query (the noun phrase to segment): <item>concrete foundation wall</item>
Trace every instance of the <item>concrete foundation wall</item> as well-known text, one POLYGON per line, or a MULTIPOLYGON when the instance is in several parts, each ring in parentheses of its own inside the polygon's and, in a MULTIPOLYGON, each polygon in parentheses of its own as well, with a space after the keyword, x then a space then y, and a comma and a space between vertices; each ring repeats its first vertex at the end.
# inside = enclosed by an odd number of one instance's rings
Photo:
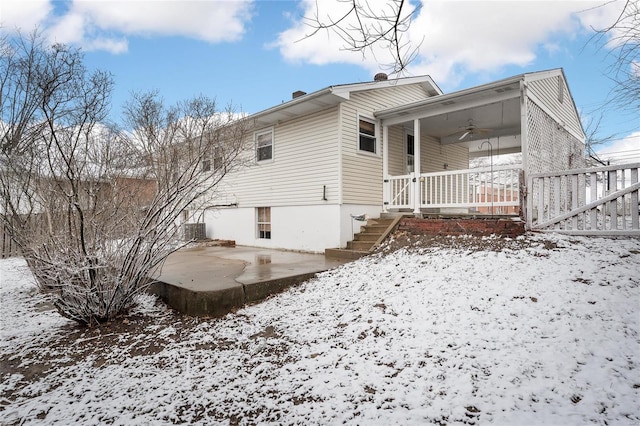
POLYGON ((271 207, 271 239, 264 239, 258 238, 256 208, 227 208, 206 211, 204 218, 208 238, 234 240, 238 245, 302 251, 317 253, 323 253, 325 248, 337 247, 341 244, 340 223, 340 205, 326 205, 324 206, 305 206, 271 207))
POLYGON ((302 251, 316 253, 324 253, 325 248, 335 248, 346 247, 347 242, 353 239, 352 235, 359 232, 366 222, 352 220, 351 215, 366 215, 370 218, 379 218, 381 211, 381 206, 345 204, 344 205, 271 207, 271 239, 258 239, 256 208, 224 208, 206 211, 204 215, 207 238, 233 240, 238 245, 302 251))

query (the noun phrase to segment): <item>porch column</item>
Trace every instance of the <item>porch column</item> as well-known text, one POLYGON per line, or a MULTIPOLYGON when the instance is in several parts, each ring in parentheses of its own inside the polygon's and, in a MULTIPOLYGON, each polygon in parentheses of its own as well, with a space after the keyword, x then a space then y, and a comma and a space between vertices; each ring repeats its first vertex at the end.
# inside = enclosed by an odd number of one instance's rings
POLYGON ((383 124, 382 129, 382 157, 383 161, 382 165, 383 179, 382 188, 383 200, 383 204, 382 209, 384 213, 388 212, 389 198, 389 170, 388 166, 389 158, 389 137, 388 126, 383 124))
POLYGON ((420 207, 421 203, 421 184, 420 180, 421 170, 421 146, 420 123, 419 119, 415 119, 414 122, 414 176, 413 180, 414 184, 414 195, 413 199, 414 209, 414 215, 420 215, 421 213, 420 207))

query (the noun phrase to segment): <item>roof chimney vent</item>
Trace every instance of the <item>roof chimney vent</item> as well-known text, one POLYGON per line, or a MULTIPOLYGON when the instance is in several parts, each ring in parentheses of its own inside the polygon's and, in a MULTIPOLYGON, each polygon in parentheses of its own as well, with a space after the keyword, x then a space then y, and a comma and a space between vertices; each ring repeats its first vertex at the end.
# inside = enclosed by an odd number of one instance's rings
POLYGON ((385 73, 376 73, 374 77, 374 81, 386 81, 388 78, 387 74, 385 73))
POLYGON ((292 93, 292 99, 295 99, 302 96, 306 95, 307 93, 303 91, 299 90, 298 90, 292 93))

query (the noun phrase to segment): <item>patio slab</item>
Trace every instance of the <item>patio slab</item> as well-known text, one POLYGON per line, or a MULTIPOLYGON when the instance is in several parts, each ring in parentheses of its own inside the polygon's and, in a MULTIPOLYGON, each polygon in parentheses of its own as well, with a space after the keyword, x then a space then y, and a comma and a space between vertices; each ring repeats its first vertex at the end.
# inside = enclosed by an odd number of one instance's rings
POLYGON ((248 303, 254 303, 282 290, 311 278, 316 274, 333 268, 347 262, 343 259, 331 259, 319 254, 311 254, 241 246, 231 247, 221 247, 216 246, 183 249, 170 255, 164 265, 157 282, 150 287, 150 292, 156 294, 176 310, 193 316, 221 316, 248 303))

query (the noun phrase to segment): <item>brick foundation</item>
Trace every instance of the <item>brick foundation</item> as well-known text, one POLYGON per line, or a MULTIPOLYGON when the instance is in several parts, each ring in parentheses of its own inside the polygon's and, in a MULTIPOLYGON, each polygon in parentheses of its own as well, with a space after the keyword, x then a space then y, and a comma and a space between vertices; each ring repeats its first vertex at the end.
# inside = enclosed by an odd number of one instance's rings
POLYGON ((424 219, 412 218, 402 218, 397 229, 399 231, 403 231, 418 235, 439 235, 443 236, 450 235, 467 235, 482 236, 497 235, 507 237, 516 237, 525 233, 525 223, 518 220, 499 218, 447 218, 443 219, 431 218, 424 219))

